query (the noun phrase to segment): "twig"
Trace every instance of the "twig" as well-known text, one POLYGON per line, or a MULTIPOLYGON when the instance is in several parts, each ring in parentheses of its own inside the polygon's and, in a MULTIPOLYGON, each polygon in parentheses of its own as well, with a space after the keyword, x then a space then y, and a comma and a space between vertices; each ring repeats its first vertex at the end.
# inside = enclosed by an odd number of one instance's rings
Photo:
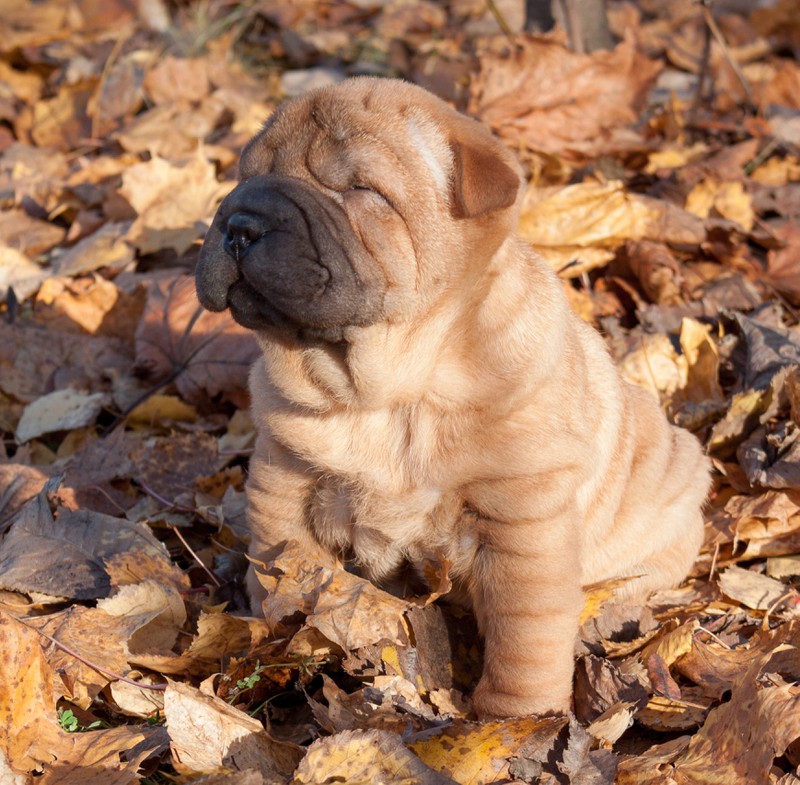
POLYGON ((184 538, 176 526, 174 525, 170 527, 187 550, 191 555, 203 569, 217 587, 219 589, 222 585, 220 582, 210 569, 206 566, 184 538))
POLYGON ((792 588, 778 598, 767 608, 760 628, 764 631, 769 630, 769 616, 776 608, 780 604, 796 593, 796 589, 792 588))
POLYGON ((702 632, 707 634, 721 646, 727 650, 731 650, 731 646, 727 644, 723 641, 716 635, 712 632, 704 627, 698 625, 697 632, 702 632))
POLYGON ((709 572, 709 580, 713 580, 716 569, 717 562, 719 554, 719 543, 716 543, 711 565, 709 572))
POLYGON ((732 56, 722 33, 713 17, 711 10, 705 2, 702 5, 702 10, 706 24, 716 40, 729 64, 740 82, 745 93, 746 98, 751 110, 755 110, 756 106, 756 102, 749 84, 739 65, 732 56))
POLYGON ((586 44, 584 35, 583 22, 580 11, 578 9, 575 0, 561 0, 561 5, 567 22, 568 34, 572 50, 576 54, 586 54, 586 44))
POLYGON ((196 514, 198 512, 197 508, 180 505, 175 502, 165 498, 152 489, 145 481, 139 478, 135 478, 137 482, 147 494, 164 505, 168 508, 182 512, 187 512, 196 514))
POLYGON ((487 7, 497 22, 501 30, 508 40, 512 47, 516 48, 517 44, 515 36, 503 15, 493 0, 485 0, 487 7))
POLYGON ((33 630, 59 648, 91 669, 96 671, 115 680, 121 681, 143 689, 147 689, 155 691, 165 691, 167 685, 150 685, 138 682, 134 680, 108 670, 88 660, 69 647, 47 633, 27 623, 16 617, 11 617, 24 626, 33 630))
POLYGON ((694 100, 689 114, 688 123, 689 127, 694 127, 696 123, 696 119, 702 102, 705 85, 709 70, 711 49, 711 31, 707 23, 704 27, 704 39, 703 48, 701 56, 697 87, 694 100))

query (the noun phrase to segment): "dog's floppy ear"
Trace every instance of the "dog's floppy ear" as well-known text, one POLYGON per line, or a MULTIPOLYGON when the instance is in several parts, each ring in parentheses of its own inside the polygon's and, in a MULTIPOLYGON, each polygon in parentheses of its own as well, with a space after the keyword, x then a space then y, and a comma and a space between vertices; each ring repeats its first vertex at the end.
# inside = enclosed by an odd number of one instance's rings
POLYGON ((454 157, 453 184, 454 212, 459 218, 472 218, 488 214, 496 210, 509 207, 515 203, 521 180, 520 175, 511 161, 511 153, 505 150, 488 132, 478 134, 470 127, 468 132, 450 140, 450 144, 454 157))

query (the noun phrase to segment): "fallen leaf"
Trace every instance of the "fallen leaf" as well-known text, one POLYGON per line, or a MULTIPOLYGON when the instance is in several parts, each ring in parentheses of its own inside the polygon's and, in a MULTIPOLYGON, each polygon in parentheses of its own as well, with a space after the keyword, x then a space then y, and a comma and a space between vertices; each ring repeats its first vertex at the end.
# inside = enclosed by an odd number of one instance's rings
POLYGON ((16 437, 22 444, 44 434, 83 427, 93 424, 107 400, 107 395, 103 393, 90 393, 69 388, 65 388, 45 395, 27 405, 17 426, 16 437))
POLYGON ((87 510, 76 511, 61 509, 55 518, 51 512, 47 494, 57 486, 58 480, 51 482, 18 512, 0 546, 0 580, 5 588, 25 592, 37 592, 58 597, 93 599, 106 596, 110 589, 110 581, 104 565, 104 560, 124 551, 145 553, 168 563, 166 549, 151 533, 146 525, 104 515, 87 510))
POLYGON ((714 213, 737 223, 745 231, 751 231, 753 227, 755 218, 750 195, 745 191, 742 182, 716 182, 710 179, 705 179, 696 185, 688 195, 686 201, 686 210, 701 218, 705 219, 714 213))
POLYGON ((150 286, 145 310, 136 333, 136 365, 154 379, 173 378, 182 396, 190 402, 220 395, 242 403, 246 400, 247 380, 250 366, 260 354, 252 332, 235 323, 228 313, 212 313, 203 309, 197 300, 194 279, 188 276, 181 276, 165 281, 155 282, 150 286))
POLYGON ((161 655, 144 652, 134 653, 131 658, 131 663, 165 674, 173 675, 177 674, 196 677, 206 677, 218 671, 220 663, 233 654, 239 654, 247 649, 251 642, 251 634, 249 625, 245 620, 222 613, 201 612, 197 625, 197 632, 186 650, 177 656, 161 655))
MULTIPOLYGON (((785 680, 783 676, 771 670, 770 661, 777 652, 771 652, 756 660, 742 676, 740 684, 735 687, 729 701, 713 709, 699 732, 693 736, 686 751, 675 761, 675 779, 682 785, 692 783, 711 785, 718 783, 727 785, 767 783, 774 759, 783 754, 789 744, 800 736, 800 687, 785 680)), ((791 675, 794 681, 800 672, 796 666, 791 675)), ((795 667, 797 661, 795 648, 795 667)))
POLYGON ((787 593, 787 588, 785 584, 761 574, 735 566, 730 566, 720 576, 719 580, 723 593, 733 600, 749 608, 763 610, 770 608, 778 599, 787 593))
POLYGON ((52 223, 40 220, 32 217, 22 210, 14 209, 0 212, 0 245, 15 249, 29 258, 33 258, 49 250, 60 243, 66 234, 63 228, 52 223))
POLYGON ((376 644, 385 641, 399 644, 407 641, 403 616, 409 606, 408 602, 388 594, 369 582, 332 563, 331 558, 323 553, 315 554, 301 549, 296 541, 290 541, 281 553, 271 560, 264 572, 257 570, 256 575, 268 592, 262 606, 268 625, 274 629, 279 628, 284 619, 298 613, 305 614, 307 626, 316 629, 330 641, 347 651, 376 644))
POLYGON ((60 729, 56 717, 56 708, 52 685, 52 673, 40 645, 41 637, 34 631, 0 611, 0 671, 0 714, 3 718, 0 747, 11 769, 17 773, 30 774, 44 772, 38 781, 48 785, 79 780, 90 785, 127 785, 138 780, 137 772, 143 760, 167 746, 163 728, 140 728, 124 726, 82 734, 69 734, 60 729))
POLYGON ((115 618, 124 619, 128 634, 125 643, 129 661, 134 662, 137 654, 169 654, 183 628, 187 618, 186 608, 182 597, 174 587, 158 583, 152 580, 145 580, 139 583, 119 587, 113 595, 98 601, 97 608, 115 618))
POLYGON ((470 111, 490 126, 512 147, 548 153, 575 152, 595 155, 614 148, 609 139, 611 130, 633 123, 646 91, 661 69, 661 65, 638 52, 631 38, 625 40, 612 51, 596 51, 589 55, 573 54, 558 41, 521 35, 510 52, 506 46, 481 54, 479 74, 471 82, 470 111))
POLYGON ((44 281, 36 296, 35 303, 37 321, 46 324, 52 328, 76 331, 82 330, 91 335, 98 332, 108 314, 115 306, 120 295, 119 291, 113 283, 99 277, 89 277, 78 280, 60 278, 51 276, 44 281))
POLYGON ((509 762, 512 757, 522 757, 544 761, 553 744, 558 733, 567 723, 566 718, 552 717, 539 719, 533 717, 482 723, 477 723, 457 720, 440 731, 430 734, 429 738, 411 744, 411 749, 427 766, 458 783, 468 782, 477 785, 494 782, 507 776, 509 762))
POLYGON ((391 782, 400 785, 453 785, 456 781, 429 768, 404 745, 399 735, 377 730, 348 730, 331 737, 317 740, 311 746, 295 772, 291 785, 331 785, 345 781, 349 785, 371 785, 382 782, 391 782))
POLYGON ((277 742, 267 734, 260 722, 218 698, 204 694, 192 686, 178 682, 169 682, 165 693, 164 713, 167 723, 173 762, 176 768, 185 773, 198 772, 258 770, 269 785, 284 785, 303 755, 302 749, 294 745, 277 742))
POLYGON ((699 243, 704 239, 705 233, 699 220, 664 202, 628 192, 621 180, 604 183, 583 183, 561 187, 528 188, 522 201, 519 231, 534 247, 553 248, 568 246, 582 247, 596 246, 613 248, 628 240, 650 240, 676 244, 699 243))
POLYGON ((138 215, 125 238, 143 254, 150 253, 166 248, 172 248, 180 256, 204 233, 203 223, 211 218, 218 202, 232 189, 234 183, 221 183, 217 181, 213 164, 197 153, 185 163, 177 165, 157 156, 148 161, 133 165, 124 172, 119 193, 127 199, 138 215))

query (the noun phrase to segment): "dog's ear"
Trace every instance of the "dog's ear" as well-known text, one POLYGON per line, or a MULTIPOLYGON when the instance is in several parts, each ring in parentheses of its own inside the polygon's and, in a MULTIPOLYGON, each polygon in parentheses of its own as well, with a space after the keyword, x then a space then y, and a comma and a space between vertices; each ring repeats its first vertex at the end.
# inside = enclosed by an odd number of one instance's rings
POLYGON ((483 133, 476 133, 472 128, 449 141, 454 157, 453 184, 454 213, 461 218, 473 218, 512 206, 516 200, 521 180, 510 153, 484 129, 478 126, 483 133))

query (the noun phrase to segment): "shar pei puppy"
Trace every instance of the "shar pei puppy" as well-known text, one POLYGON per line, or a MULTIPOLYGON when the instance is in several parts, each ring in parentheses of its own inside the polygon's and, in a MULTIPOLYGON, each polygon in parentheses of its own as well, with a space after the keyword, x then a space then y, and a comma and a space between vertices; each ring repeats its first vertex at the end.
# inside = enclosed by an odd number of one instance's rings
MULTIPOLYGON (((621 379, 599 335, 571 312, 557 276, 515 232, 522 181, 516 159, 489 131, 420 88, 397 80, 358 78, 289 100, 278 108, 241 154, 241 182, 223 201, 204 242, 197 269, 198 299, 211 311, 230 310, 235 320, 254 331, 264 354, 251 371, 251 391, 258 436, 247 488, 251 556, 262 561, 288 540, 335 553, 380 585, 390 586, 428 558, 449 561, 455 599, 473 608, 485 646, 484 670, 472 700, 479 717, 507 716, 565 710, 570 706, 574 646, 585 585, 615 578, 629 578, 617 594, 627 600, 683 580, 703 540, 701 510, 710 483, 707 461, 693 435, 669 424, 653 397, 621 379)), ((247 579, 255 609, 265 593, 252 572, 247 579)))

